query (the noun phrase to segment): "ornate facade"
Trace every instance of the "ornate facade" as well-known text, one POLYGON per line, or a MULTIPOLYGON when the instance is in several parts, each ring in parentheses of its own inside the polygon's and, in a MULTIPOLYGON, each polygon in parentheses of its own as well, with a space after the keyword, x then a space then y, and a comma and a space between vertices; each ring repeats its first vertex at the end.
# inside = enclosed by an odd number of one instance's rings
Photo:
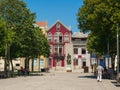
POLYGON ((71 41, 71 36, 72 34, 70 29, 62 24, 60 21, 57 21, 54 25, 49 28, 46 33, 47 33, 47 37, 51 48, 50 51, 51 53, 49 57, 48 64, 50 68, 65 67, 66 63, 66 60, 65 62, 67 54, 66 48, 67 50, 68 45, 70 45, 71 41))

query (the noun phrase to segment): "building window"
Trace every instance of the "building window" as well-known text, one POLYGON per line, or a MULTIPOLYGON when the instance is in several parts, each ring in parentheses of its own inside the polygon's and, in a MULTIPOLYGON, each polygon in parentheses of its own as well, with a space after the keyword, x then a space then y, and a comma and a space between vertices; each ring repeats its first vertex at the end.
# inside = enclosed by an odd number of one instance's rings
POLYGON ((78 65, 78 59, 75 58, 73 61, 73 63, 74 65, 78 65))
POLYGON ((34 62, 34 66, 37 66, 37 58, 35 58, 33 64, 34 62))
POLYGON ((82 67, 85 67, 86 65, 86 58, 84 57, 81 59, 82 63, 82 67))
POLYGON ((60 42, 61 44, 62 40, 62 33, 60 32, 56 32, 54 35, 54 42, 60 42))
POLYGON ((62 39, 62 33, 60 33, 59 38, 59 42, 64 42, 62 41, 63 37, 62 39))
POLYGON ((64 36, 64 40, 65 42, 69 42, 69 36, 67 32, 64 36))
POLYGON ((16 64, 16 66, 20 66, 20 64, 16 64))
POLYGON ((62 55, 62 47, 59 47, 59 55, 62 55))
POLYGON ((54 42, 58 42, 58 36, 56 32, 54 35, 54 42))
POLYGON ((60 31, 60 24, 58 22, 56 25, 56 31, 60 31))
POLYGON ((84 61, 83 60, 82 65, 83 68, 86 67, 86 62, 84 61))
POLYGON ((52 40, 52 34, 50 33, 48 33, 48 41, 51 42, 52 40))
POLYGON ((74 54, 78 54, 78 48, 74 48, 74 54))
POLYGON ((62 45, 54 45, 54 52, 59 53, 57 54, 62 55, 63 54, 63 50, 62 45))
POLYGON ((58 45, 54 45, 54 52, 57 52, 58 54, 58 45))
POLYGON ((44 60, 42 59, 40 59, 40 68, 44 68, 44 60))
POLYGON ((86 54, 86 49, 84 48, 82 48, 82 54, 86 54))

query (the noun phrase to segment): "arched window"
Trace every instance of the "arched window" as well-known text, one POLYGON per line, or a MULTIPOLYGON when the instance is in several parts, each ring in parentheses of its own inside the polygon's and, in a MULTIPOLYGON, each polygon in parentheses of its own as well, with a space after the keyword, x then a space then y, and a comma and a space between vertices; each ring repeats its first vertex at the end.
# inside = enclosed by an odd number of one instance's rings
POLYGON ((51 42, 52 40, 52 34, 50 33, 48 33, 48 41, 51 42))
POLYGON ((63 42, 63 37, 62 33, 59 33, 59 42, 63 42))
POLYGON ((54 35, 54 42, 58 42, 58 34, 56 32, 54 35))
POLYGON ((62 37, 62 33, 60 32, 56 32, 54 35, 54 42, 62 42, 63 38, 62 37))
POLYGON ((52 45, 50 45, 50 53, 52 53, 52 45))
POLYGON ((69 34, 67 33, 65 33, 64 37, 64 41, 67 42, 69 42, 69 34))

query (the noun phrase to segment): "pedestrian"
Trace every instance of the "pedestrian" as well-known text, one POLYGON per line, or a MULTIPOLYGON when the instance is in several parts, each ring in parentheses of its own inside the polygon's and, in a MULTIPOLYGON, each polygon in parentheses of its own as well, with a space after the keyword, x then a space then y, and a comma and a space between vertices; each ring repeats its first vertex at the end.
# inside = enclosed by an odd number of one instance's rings
POLYGON ((104 69, 100 64, 99 64, 96 69, 97 69, 97 79, 98 83, 100 81, 102 81, 102 73, 104 69))
POLYGON ((21 65, 20 69, 21 75, 25 75, 25 70, 21 65))

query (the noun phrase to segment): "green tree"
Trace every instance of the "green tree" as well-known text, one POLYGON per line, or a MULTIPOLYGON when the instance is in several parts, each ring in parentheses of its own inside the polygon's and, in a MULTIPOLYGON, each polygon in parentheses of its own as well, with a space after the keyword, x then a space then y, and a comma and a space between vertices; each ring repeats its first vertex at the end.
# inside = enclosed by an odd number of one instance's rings
POLYGON ((87 50, 91 50, 89 52, 93 51, 102 54, 107 54, 108 52, 108 43, 109 45, 109 54, 112 56, 116 54, 116 26, 119 22, 120 24, 120 1, 118 0, 84 0, 84 3, 82 7, 80 8, 79 8, 77 16, 78 24, 78 28, 82 30, 80 31, 86 32, 90 32, 90 34, 88 38, 87 46, 89 49, 87 50))
POLYGON ((79 7, 78 15, 77 19, 79 24, 78 23, 78 28, 82 30, 80 31, 86 32, 90 32, 90 35, 88 36, 87 43, 87 47, 89 51, 90 52, 101 55, 105 54, 109 54, 111 56, 112 60, 112 65, 114 68, 114 64, 115 56, 117 51, 116 46, 116 34, 117 24, 119 24, 118 27, 119 31, 120 29, 119 25, 120 21, 120 0, 88 0, 84 0, 84 3, 82 7, 80 9, 79 7))
MULTIPOLYGON (((10 65, 9 61, 10 62, 12 63, 12 59, 15 58, 12 56, 18 57, 16 56, 20 55, 17 50, 17 49, 20 50, 21 50, 21 48, 23 44, 20 42, 24 39, 21 37, 25 31, 26 30, 30 28, 31 28, 32 24, 34 20, 34 14, 30 12, 30 10, 26 8, 26 4, 23 1, 19 0, 1 0, 0 3, 0 13, 3 19, 6 22, 5 25, 6 30, 5 28, 6 35, 5 38, 6 36, 5 41, 5 52, 4 50, 5 55, 2 57, 5 57, 5 71, 7 72, 9 69, 9 63, 10 65), (15 49, 16 49, 16 52, 13 53, 12 50, 15 49), (10 53, 10 52, 12 52, 11 56, 10 53)), ((13 71, 13 66, 12 69, 13 71)))
POLYGON ((14 58, 21 57, 26 57, 26 60, 25 60, 27 63, 26 68, 28 68, 29 59, 33 57, 37 57, 37 56, 42 54, 46 56, 50 55, 49 54, 49 45, 46 38, 45 37, 42 33, 41 30, 35 27, 34 26, 35 14, 30 11, 26 6, 25 2, 21 0, 0 0, 0 13, 3 19, 6 23, 5 24, 6 39, 3 41, 5 41, 5 45, 3 46, 7 49, 4 51, 3 51, 5 54, 6 60, 9 62, 10 61, 14 58))
POLYGON ((14 31, 13 33, 9 28, 8 31, 7 31, 6 27, 6 23, 2 18, 1 16, 0 18, 0 24, 1 22, 0 29, 0 56, 6 56, 7 59, 5 59, 5 70, 7 73, 7 68, 9 68, 9 62, 10 59, 8 53, 9 55, 9 49, 8 44, 9 46, 12 42, 12 39, 14 35, 14 31), (8 58, 9 60, 7 60, 8 58))
POLYGON ((5 23, 0 15, 0 56, 1 56, 5 55, 3 54, 5 50, 5 40, 4 42, 6 34, 5 29, 5 23))

